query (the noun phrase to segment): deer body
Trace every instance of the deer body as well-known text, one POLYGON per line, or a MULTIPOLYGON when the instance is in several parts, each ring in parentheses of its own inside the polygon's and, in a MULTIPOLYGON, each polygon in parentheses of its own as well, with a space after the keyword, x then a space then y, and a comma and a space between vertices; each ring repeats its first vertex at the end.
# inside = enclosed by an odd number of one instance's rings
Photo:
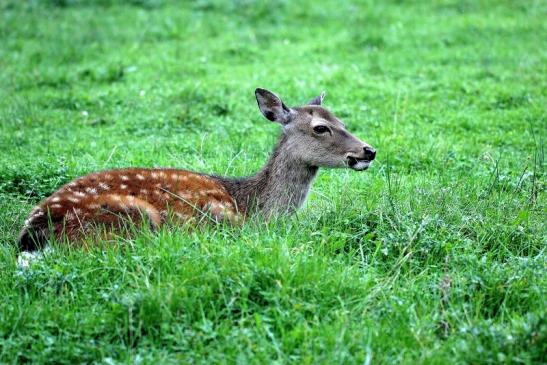
POLYGON ((258 212, 268 216, 274 213, 292 212, 303 204, 319 167, 348 167, 358 170, 365 170, 376 155, 373 149, 347 132, 343 124, 325 109, 321 107, 322 95, 303 107, 289 109, 274 93, 257 88, 256 95, 260 110, 267 119, 280 123, 283 127, 283 132, 268 162, 256 175, 243 178, 233 178, 212 176, 179 169, 158 169, 135 168, 111 170, 94 173, 78 178, 61 188, 34 208, 26 222, 19 239, 19 245, 22 250, 32 251, 42 246, 51 236, 59 238, 66 236, 69 241, 75 241, 100 227, 116 232, 128 220, 135 223, 148 223, 154 229, 168 221, 187 222, 209 219, 233 223, 243 220, 247 215, 258 212))

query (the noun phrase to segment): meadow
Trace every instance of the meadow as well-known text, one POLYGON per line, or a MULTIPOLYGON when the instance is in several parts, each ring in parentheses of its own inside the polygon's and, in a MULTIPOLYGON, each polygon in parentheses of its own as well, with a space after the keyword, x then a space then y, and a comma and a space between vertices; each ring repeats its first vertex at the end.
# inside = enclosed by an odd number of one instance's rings
POLYGON ((547 4, 542 1, 304 1, 200 0, 189 2, 154 0, 0 0, 0 364, 63 364, 86 363, 111 364, 542 364, 547 363, 545 149, 547 90, 547 4), (242 227, 169 227, 155 233, 144 231, 132 239, 120 239, 106 247, 83 250, 59 246, 26 271, 16 267, 16 238, 31 207, 76 176, 97 170, 129 166, 168 166, 230 176, 250 175, 264 165, 281 129, 261 116, 253 96, 256 86, 273 90, 291 105, 299 105, 326 90, 324 105, 341 118, 353 133, 376 148, 378 158, 367 172, 321 169, 305 206, 294 215, 271 220, 251 219, 242 227))

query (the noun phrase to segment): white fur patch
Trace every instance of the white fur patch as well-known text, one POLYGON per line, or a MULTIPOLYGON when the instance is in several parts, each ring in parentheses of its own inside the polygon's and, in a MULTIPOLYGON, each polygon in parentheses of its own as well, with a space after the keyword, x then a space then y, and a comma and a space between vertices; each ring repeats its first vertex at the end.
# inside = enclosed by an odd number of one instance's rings
POLYGON ((120 187, 122 189, 126 189, 127 187, 127 185, 123 184, 121 184, 120 187))
POLYGON ((141 174, 137 174, 136 177, 137 179, 143 181, 141 180, 145 180, 145 177, 141 174))
POLYGON ((179 191, 177 195, 181 198, 185 200, 190 200, 192 197, 192 193, 187 192, 183 191, 179 191))
POLYGON ((84 189, 86 190, 86 191, 91 194, 97 194, 97 192, 96 188, 88 187, 84 189))
POLYGON ((126 175, 121 175, 120 177, 122 181, 129 181, 129 177, 126 175))
POLYGON ((104 190, 109 190, 110 188, 107 184, 103 182, 99 182, 98 186, 100 186, 98 187, 104 190))

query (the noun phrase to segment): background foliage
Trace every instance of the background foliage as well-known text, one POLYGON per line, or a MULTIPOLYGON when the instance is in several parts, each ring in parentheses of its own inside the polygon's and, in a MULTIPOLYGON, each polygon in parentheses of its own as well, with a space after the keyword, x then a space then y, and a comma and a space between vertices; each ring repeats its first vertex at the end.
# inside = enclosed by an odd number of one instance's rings
POLYGON ((3 1, 0 9, 0 363, 301 363, 305 364, 436 363, 545 363, 547 354, 544 168, 547 56, 545 50, 547 8, 544 1, 320 1, 216 1, 174 2, 158 0, 84 0, 3 1), (360 137, 378 149, 378 160, 365 174, 339 170, 320 172, 306 207, 294 216, 270 222, 251 221, 244 228, 167 229, 155 235, 147 233, 104 250, 83 251, 59 248, 26 272, 16 269, 14 241, 31 206, 72 178, 94 170, 125 166, 169 166, 227 175, 249 175, 263 165, 280 129, 260 116, 252 92, 257 85, 276 91, 290 104, 301 104, 326 89, 325 103, 360 137))

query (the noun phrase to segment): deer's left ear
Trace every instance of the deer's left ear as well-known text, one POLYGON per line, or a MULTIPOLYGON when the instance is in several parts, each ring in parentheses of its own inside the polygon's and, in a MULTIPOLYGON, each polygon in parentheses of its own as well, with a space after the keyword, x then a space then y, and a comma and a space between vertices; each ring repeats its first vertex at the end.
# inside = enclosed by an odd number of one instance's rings
POLYGON ((308 105, 316 105, 320 106, 321 105, 323 100, 325 96, 325 92, 323 91, 322 91, 319 96, 316 97, 309 102, 308 105))
POLYGON ((277 122, 284 125, 289 123, 294 113, 291 109, 286 106, 279 97, 270 91, 260 88, 255 89, 255 94, 259 108, 262 113, 268 120, 272 121, 277 122))

